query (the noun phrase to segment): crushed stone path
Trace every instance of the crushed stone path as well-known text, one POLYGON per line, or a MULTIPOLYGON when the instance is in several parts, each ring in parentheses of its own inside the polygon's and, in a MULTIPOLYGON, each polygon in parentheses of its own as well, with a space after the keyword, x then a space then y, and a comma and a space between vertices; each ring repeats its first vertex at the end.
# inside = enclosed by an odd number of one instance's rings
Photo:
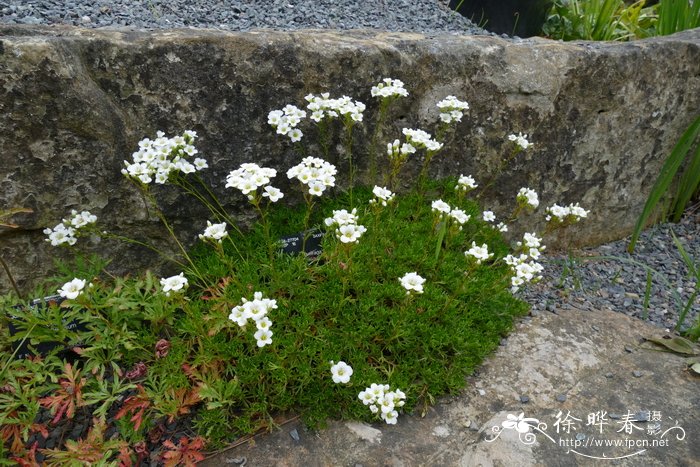
POLYGON ((645 341, 644 337, 663 336, 667 331, 617 312, 556 309, 552 312, 525 318, 469 381, 469 385, 461 395, 443 398, 423 416, 402 414, 396 426, 333 420, 325 430, 309 431, 298 420, 205 460, 201 466, 243 465, 247 466, 509 466, 695 466, 700 464, 700 418, 697 413, 700 402, 700 378, 688 371, 685 359, 679 355, 662 351, 645 341), (528 433, 519 433, 516 428, 520 414, 541 431, 530 428, 528 433))

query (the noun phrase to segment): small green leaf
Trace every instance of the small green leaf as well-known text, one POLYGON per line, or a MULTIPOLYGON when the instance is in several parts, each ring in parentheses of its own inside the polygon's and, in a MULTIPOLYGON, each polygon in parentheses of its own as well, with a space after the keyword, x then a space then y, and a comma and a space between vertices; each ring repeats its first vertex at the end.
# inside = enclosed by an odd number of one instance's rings
POLYGON ((698 353, 691 342, 681 337, 674 337, 670 339, 659 338, 655 337, 645 338, 645 340, 661 345, 674 352, 687 355, 695 355, 698 353))
POLYGON ((691 364, 690 369, 694 371, 695 373, 700 374, 700 363, 696 363, 692 365, 691 364))

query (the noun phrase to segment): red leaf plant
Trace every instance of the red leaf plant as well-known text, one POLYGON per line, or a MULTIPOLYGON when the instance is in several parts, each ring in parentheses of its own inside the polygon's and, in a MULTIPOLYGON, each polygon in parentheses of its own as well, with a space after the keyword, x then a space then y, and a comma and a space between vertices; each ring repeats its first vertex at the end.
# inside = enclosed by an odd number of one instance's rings
POLYGON ((151 402, 142 385, 138 385, 137 388, 139 392, 138 394, 130 396, 125 400, 121 408, 114 418, 118 420, 128 414, 131 414, 130 421, 134 423, 134 430, 138 431, 143 421, 144 412, 151 407, 151 402))
POLYGON ((181 437, 177 446, 172 441, 168 440, 164 441, 163 445, 167 450, 162 456, 165 467, 174 467, 178 466, 195 467, 197 462, 204 460, 205 456, 201 451, 204 447, 205 443, 205 439, 199 436, 190 441, 187 437, 181 437))
MULTIPOLYGON (((11 439, 10 451, 14 454, 19 454, 24 450, 24 446, 26 439, 22 436, 23 426, 20 422, 14 423, 10 422, 17 417, 17 412, 13 410, 6 419, 4 424, 0 426, 0 438, 3 444, 7 444, 11 439)), ((44 438, 48 438, 49 434, 45 425, 38 423, 34 423, 28 428, 33 432, 41 433, 44 438)))
POLYGON ((47 456, 47 460, 45 464, 48 467, 62 467, 68 465, 90 465, 103 464, 110 461, 111 458, 115 453, 120 452, 120 460, 123 460, 124 451, 128 446, 126 442, 122 440, 104 440, 104 433, 106 426, 106 422, 95 417, 93 424, 85 438, 78 441, 70 440, 66 440, 64 449, 41 449, 41 452, 47 456))
POLYGON ((63 376, 59 381, 60 388, 52 395, 40 399, 39 402, 42 406, 51 409, 51 413, 55 415, 51 424, 56 424, 62 419, 64 415, 69 419, 73 418, 76 407, 83 405, 82 393, 82 389, 86 383, 86 378, 80 378, 80 370, 74 370, 70 363, 66 363, 63 376))
POLYGON ((39 467, 40 465, 36 458, 36 453, 38 446, 38 441, 35 441, 30 449, 25 451, 22 457, 12 457, 12 460, 17 463, 18 466, 25 467, 39 467))

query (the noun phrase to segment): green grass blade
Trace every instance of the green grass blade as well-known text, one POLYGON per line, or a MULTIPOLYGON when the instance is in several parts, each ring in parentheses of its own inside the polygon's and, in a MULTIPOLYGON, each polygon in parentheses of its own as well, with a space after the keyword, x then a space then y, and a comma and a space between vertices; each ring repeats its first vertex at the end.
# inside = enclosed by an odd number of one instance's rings
POLYGON ((683 246, 675 235, 672 229, 671 231, 672 237, 675 245, 679 252, 684 262, 692 276, 697 278, 700 274, 700 271, 697 270, 693 260, 688 254, 683 246))
POLYGON ((644 298, 642 318, 644 320, 648 320, 648 311, 650 302, 650 298, 652 286, 652 275, 651 271, 647 270, 646 275, 646 284, 644 298))
POLYGON ((672 220, 674 222, 678 222, 682 216, 686 207, 695 193, 700 189, 700 143, 694 153, 689 163, 684 172, 680 182, 675 200, 674 210, 672 220))
POLYGON ((660 175, 652 189, 640 216, 638 219, 633 232, 628 251, 633 252, 636 243, 646 222, 662 197, 667 191, 681 164, 696 138, 700 132, 700 117, 699 115, 684 133, 673 149, 663 166, 660 175))

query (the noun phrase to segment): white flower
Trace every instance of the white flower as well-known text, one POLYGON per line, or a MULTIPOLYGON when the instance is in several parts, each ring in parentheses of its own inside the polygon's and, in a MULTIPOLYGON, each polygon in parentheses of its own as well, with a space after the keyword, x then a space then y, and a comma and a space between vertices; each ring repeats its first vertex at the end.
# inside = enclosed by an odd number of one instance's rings
POLYGON ((445 123, 450 123, 453 121, 461 121, 463 115, 463 111, 469 109, 468 103, 459 100, 454 96, 448 96, 444 99, 436 104, 440 111, 440 119, 445 123))
POLYGON ((546 221, 553 221, 557 223, 575 223, 588 216, 589 212, 581 207, 578 203, 572 204, 568 206, 564 207, 556 204, 546 209, 546 221))
POLYGON ((388 189, 384 187, 374 186, 373 190, 373 194, 374 194, 376 198, 369 201, 371 204, 378 203, 383 206, 387 206, 387 203, 391 202, 394 198, 395 194, 388 189))
POLYGON ((354 243, 366 232, 366 228, 363 225, 347 224, 345 225, 341 225, 336 231, 336 235, 342 243, 354 243))
POLYGON ((411 145, 416 147, 425 148, 430 151, 436 151, 442 148, 442 144, 432 139, 432 136, 428 133, 422 130, 418 129, 414 129, 404 128, 402 131, 406 137, 408 142, 411 145))
POLYGON ((74 245, 77 241, 75 235, 77 230, 72 227, 68 227, 62 223, 57 225, 52 229, 47 227, 43 232, 49 237, 45 240, 51 243, 52 246, 58 246, 63 244, 74 245))
POLYGON ((335 384, 344 383, 344 384, 348 383, 353 373, 353 369, 347 364, 343 361, 341 361, 335 364, 331 361, 332 366, 331 367, 332 379, 335 384))
POLYGON ((305 157, 301 163, 291 168, 286 172, 289 179, 295 178, 308 188, 310 195, 319 196, 324 192, 326 188, 335 186, 335 176, 337 172, 335 166, 319 158, 309 157, 305 157))
POLYGON ((223 238, 225 238, 228 234, 226 230, 226 223, 213 224, 209 221, 207 221, 207 227, 204 231, 203 234, 199 234, 199 238, 202 240, 213 240, 217 241, 221 243, 223 238))
POLYGON ((493 253, 488 253, 488 245, 484 244, 478 247, 475 243, 476 242, 472 242, 472 246, 469 250, 465 251, 465 256, 473 256, 476 260, 476 264, 480 264, 484 261, 489 259, 489 258, 493 257, 493 253))
POLYGON ((584 209, 577 203, 568 205, 570 216, 573 216, 575 222, 577 222, 581 219, 587 217, 590 211, 584 209))
POLYGON ((407 290, 407 294, 410 294, 413 290, 417 293, 423 293, 423 284, 425 283, 425 279, 423 278, 415 272, 406 273, 403 277, 399 279, 403 287, 407 290))
POLYGON ((340 210, 333 210, 333 217, 327 218, 324 221, 325 225, 329 227, 334 225, 343 226, 343 225, 356 224, 358 219, 357 214, 357 209, 355 208, 350 212, 344 209, 340 210))
POLYGON ((247 195, 255 191, 259 188, 264 187, 270 183, 270 179, 275 177, 278 172, 274 169, 260 166, 254 163, 244 163, 237 169, 230 172, 226 178, 227 182, 225 188, 235 188, 241 191, 242 194, 247 195))
POLYGON ((540 248, 542 240, 543 239, 539 237, 534 233, 528 233, 526 232, 523 236, 523 241, 524 245, 528 248, 540 248))
POLYGON ((396 409, 404 406, 406 396, 399 388, 392 392, 389 385, 383 385, 372 383, 372 385, 359 393, 358 397, 370 410, 373 414, 377 414, 388 424, 396 424, 398 416, 398 412, 396 409))
POLYGON ((482 213, 482 217, 484 221, 489 222, 494 222, 496 218, 494 213, 491 211, 485 211, 482 213))
POLYGON ((533 146, 533 143, 530 143, 527 138, 529 136, 523 134, 519 132, 518 135, 512 134, 508 136, 508 139, 513 142, 523 150, 525 150, 533 146))
POLYGON ((58 290, 59 295, 67 299, 74 299, 78 297, 82 292, 86 284, 86 280, 75 278, 74 279, 64 284, 61 289, 58 290))
POLYGON ((313 181, 308 184, 309 195, 310 194, 314 196, 321 196, 323 193, 325 189, 325 185, 322 183, 318 181, 313 181))
POLYGON ((204 159, 200 158, 196 158, 195 160, 194 158, 193 164, 196 170, 199 171, 209 167, 207 161, 204 159))
POLYGON ((362 401, 364 405, 368 405, 372 404, 376 402, 376 396, 369 391, 369 389, 367 389, 362 391, 358 394, 358 398, 362 401))
POLYGON ((273 332, 268 329, 259 329, 255 332, 254 336, 257 341, 257 347, 264 347, 265 345, 272 344, 272 338, 273 332))
POLYGON ((303 134, 298 128, 294 128, 289 132, 289 136, 292 142, 298 142, 302 140, 303 134))
POLYGON ((474 189, 478 187, 474 179, 471 175, 466 176, 460 175, 457 188, 461 190, 468 191, 474 189))
POLYGON ((517 197, 517 200, 521 205, 525 205, 533 209, 538 208, 539 204, 538 194, 534 190, 524 187, 519 190, 517 197))
POLYGON ((466 214, 463 210, 457 209, 456 208, 451 210, 449 214, 451 218, 461 225, 462 225, 469 221, 469 220, 471 216, 466 214))
POLYGON ((397 422, 398 412, 395 410, 391 410, 390 412, 386 413, 382 412, 381 416, 384 421, 388 424, 396 424, 397 422))
POLYGON ((232 309, 229 318, 232 321, 236 322, 239 326, 243 326, 247 323, 248 317, 246 314, 245 309, 241 306, 237 306, 232 309))
POLYGON ((145 138, 138 143, 139 149, 133 153, 131 162, 124 161, 125 168, 120 171, 126 176, 138 180, 144 184, 149 184, 155 179, 155 183, 162 184, 167 183, 169 174, 174 171, 179 171, 185 174, 191 173, 208 167, 206 159, 197 158, 191 163, 186 159, 195 155, 199 152, 192 144, 196 138, 196 132, 187 130, 183 135, 167 138, 162 131, 158 131, 156 140, 145 138))
POLYGON ((507 232, 508 230, 508 228, 506 224, 502 222, 501 222, 496 225, 496 229, 500 231, 501 232, 507 232))
POLYGON ((408 91, 404 87, 404 83, 398 79, 384 78, 381 82, 371 88, 371 96, 374 97, 386 98, 393 97, 404 97, 408 96, 408 91))
POLYGON ((261 196, 269 198, 270 203, 271 202, 275 202, 282 198, 284 196, 282 192, 277 188, 270 186, 265 186, 263 195, 261 196))
POLYGON ((260 319, 256 321, 256 328, 259 330, 263 330, 268 329, 271 327, 272 323, 270 319, 266 316, 265 316, 260 319))
POLYGON ((160 283, 166 296, 170 296, 170 292, 178 292, 187 287, 188 281, 184 276, 184 272, 178 275, 160 279, 160 283))
POLYGON ((431 207, 433 212, 437 212, 441 214, 450 214, 451 210, 451 207, 445 202, 439 199, 432 202, 431 207))

